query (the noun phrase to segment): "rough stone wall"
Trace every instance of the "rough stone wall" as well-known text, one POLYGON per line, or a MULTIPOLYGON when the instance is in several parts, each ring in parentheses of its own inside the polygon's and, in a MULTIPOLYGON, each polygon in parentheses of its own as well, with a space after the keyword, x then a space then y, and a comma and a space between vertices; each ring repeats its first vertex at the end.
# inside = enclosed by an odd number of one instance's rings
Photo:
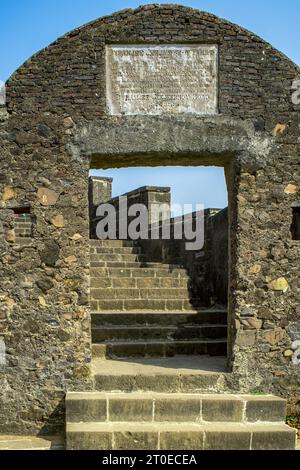
POLYGON ((228 209, 226 208, 207 218, 205 241, 205 246, 204 250, 205 254, 205 258, 204 262, 205 266, 205 278, 204 285, 209 289, 208 296, 211 304, 227 305, 228 295, 228 209))
MULTIPOLYGON (((0 111, 1 204, 0 313, 0 333, 7 347, 7 364, 1 372, 0 432, 24 433, 43 430, 53 433, 62 428, 64 390, 69 389, 88 389, 91 385, 89 366, 91 353, 88 299, 89 287, 88 230, 88 175, 91 158, 95 169, 98 153, 89 154, 75 150, 87 145, 83 137, 88 129, 101 124, 108 138, 123 135, 130 142, 132 135, 125 118, 110 118, 106 113, 105 80, 105 43, 173 43, 198 42, 219 44, 219 112, 228 122, 227 130, 235 131, 234 123, 252 123, 255 143, 261 142, 258 159, 236 158, 229 178, 232 189, 230 216, 231 237, 230 328, 230 364, 234 374, 230 376, 229 386, 244 391, 269 391, 299 401, 300 366, 291 362, 291 346, 300 329, 299 293, 300 289, 299 260, 300 242, 291 238, 292 204, 299 200, 299 106, 291 102, 291 86, 299 71, 288 59, 251 33, 209 14, 176 5, 148 5, 135 10, 126 10, 93 22, 66 35, 25 63, 9 80, 7 88, 7 108, 0 111), (11 242, 12 208, 28 202, 34 221, 32 245, 20 247, 11 242), (272 143, 272 152, 266 152, 267 141, 272 143)), ((148 153, 143 156, 132 155, 132 164, 154 164, 152 142, 154 132, 147 142, 148 153)), ((227 132, 219 148, 220 155, 226 153, 225 143, 239 145, 244 135, 231 135, 227 132)), ((159 125, 163 136, 169 121, 155 118, 151 121, 153 128, 159 125)), ((223 132, 217 119, 210 122, 211 135, 223 132)), ((134 123, 141 142, 147 131, 135 118, 134 123)), ((184 118, 180 118, 182 124, 172 121, 172 128, 183 132, 184 118)), ((197 153, 186 155, 186 164, 197 161, 197 153)), ((164 153, 164 161, 173 164, 175 154, 164 153)), ((175 147, 180 148, 181 133, 174 135, 175 147)), ((187 126, 191 148, 196 137, 187 126)), ((115 164, 111 153, 106 162, 109 167, 115 164)), ((205 154, 206 161, 211 162, 215 153, 205 154)))
POLYGON ((184 252, 181 256, 186 259, 186 264, 191 278, 192 284, 193 297, 201 299, 201 303, 206 307, 211 307, 222 306, 227 307, 228 301, 228 246, 229 242, 228 235, 228 207, 222 210, 218 209, 206 209, 204 213, 204 246, 200 251, 190 252, 184 252))

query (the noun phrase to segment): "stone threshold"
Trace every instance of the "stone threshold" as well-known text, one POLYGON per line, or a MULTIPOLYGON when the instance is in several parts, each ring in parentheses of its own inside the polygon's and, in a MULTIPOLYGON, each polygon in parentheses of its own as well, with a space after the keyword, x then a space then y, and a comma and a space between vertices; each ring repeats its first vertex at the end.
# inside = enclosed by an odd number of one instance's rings
POLYGON ((134 358, 102 359, 92 361, 92 373, 99 374, 128 375, 134 375, 138 374, 145 375, 192 375, 229 373, 226 366, 227 358, 222 356, 211 357, 207 356, 189 356, 180 355, 172 357, 134 358))
POLYGON ((3 450, 11 451, 18 450, 30 450, 28 451, 37 450, 65 450, 65 444, 64 437, 60 436, 46 436, 40 437, 34 436, 0 435, 0 451, 3 450))

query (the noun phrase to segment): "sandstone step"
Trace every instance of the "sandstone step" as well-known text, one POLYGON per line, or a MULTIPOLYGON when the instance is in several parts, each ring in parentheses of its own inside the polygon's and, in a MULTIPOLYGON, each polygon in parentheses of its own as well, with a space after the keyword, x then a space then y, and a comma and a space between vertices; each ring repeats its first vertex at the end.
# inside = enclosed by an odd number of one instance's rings
POLYGON ((93 353, 92 368, 92 372, 94 380, 95 390, 102 391, 118 391, 123 392, 146 391, 166 392, 175 393, 179 392, 194 393, 216 393, 224 390, 224 386, 227 373, 226 362, 226 357, 197 355, 193 356, 154 357, 148 358, 141 357, 132 359, 128 358, 108 359, 96 358, 93 353))
POLYGON ((248 423, 261 422, 284 423, 286 418, 286 401, 271 395, 258 396, 245 394, 199 394, 144 392, 120 393, 113 392, 109 393, 101 392, 68 392, 66 396, 66 422, 128 422, 132 421, 137 422, 240 422, 248 423))
POLYGON ((142 288, 91 288, 90 294, 92 299, 98 300, 99 299, 140 299, 144 300, 149 299, 178 299, 189 300, 190 294, 187 288, 154 288, 150 289, 142 288))
POLYGON ((9 451, 23 450, 30 451, 53 450, 64 450, 65 446, 64 438, 61 436, 49 436, 39 437, 27 435, 26 436, 10 435, 0 435, 0 451, 4 450, 9 451))
POLYGON ((161 265, 159 267, 135 268, 105 267, 91 267, 90 272, 91 280, 106 277, 115 277, 138 278, 138 279, 146 277, 147 278, 161 278, 165 277, 170 278, 177 278, 190 279, 185 269, 181 269, 175 268, 171 270, 161 265))
POLYGON ((115 248, 122 247, 131 247, 138 246, 136 242, 131 240, 106 240, 90 239, 89 243, 91 248, 92 247, 111 247, 115 248))
POLYGON ((35 438, 24 438, 15 436, 15 439, 4 440, 0 439, 0 451, 39 451, 51 450, 51 442, 47 441, 43 439, 35 438))
POLYGON ((105 260, 107 261, 102 260, 102 261, 91 262, 91 268, 99 268, 103 267, 110 268, 123 268, 121 269, 133 268, 137 269, 142 268, 154 268, 158 270, 164 269, 170 271, 174 269, 184 269, 184 266, 181 264, 167 264, 151 262, 143 261, 144 262, 136 261, 115 261, 105 260))
POLYGON ((141 340, 146 341, 162 340, 166 341, 200 339, 206 338, 211 339, 226 338, 227 334, 227 326, 223 325, 204 325, 200 326, 190 325, 186 325, 179 327, 174 325, 164 326, 159 324, 155 326, 128 326, 118 325, 107 327, 100 326, 92 328, 92 343, 102 343, 108 341, 127 341, 141 340))
POLYGON ((183 288, 188 289, 189 285, 189 280, 182 278, 164 277, 160 278, 148 277, 144 278, 126 277, 111 277, 107 276, 102 278, 91 278, 90 283, 90 288, 139 288, 137 289, 146 288, 183 288))
POLYGON ((180 299, 112 299, 109 300, 105 299, 91 300, 91 307, 93 311, 102 312, 114 310, 116 312, 137 312, 141 311, 150 312, 156 311, 163 312, 161 311, 172 312, 184 312, 188 311, 195 312, 199 309, 203 308, 199 303, 199 299, 192 299, 188 300, 180 299))
POLYGON ((167 312, 133 313, 127 312, 119 313, 111 312, 103 313, 93 312, 91 313, 92 327, 102 326, 139 325, 143 326, 152 325, 162 325, 160 326, 174 325, 195 324, 193 325, 213 324, 227 325, 227 312, 225 309, 211 310, 202 310, 193 312, 167 312))
POLYGON ((140 341, 136 340, 126 341, 107 341, 103 343, 93 345, 93 355, 95 353, 98 357, 102 353, 102 357, 115 358, 146 357, 168 357, 178 355, 198 355, 221 356, 226 356, 227 352, 227 341, 225 338, 219 339, 212 339, 204 338, 200 340, 176 340, 170 341, 154 340, 140 341), (97 345, 100 348, 97 350, 97 345))
POLYGON ((255 424, 233 423, 142 423, 138 422, 124 423, 67 423, 66 432, 67 450, 180 450, 294 450, 296 443, 296 430, 291 428, 284 424, 255 424))
MULTIPOLYGON (((97 267, 98 263, 106 262, 108 261, 118 263, 138 263, 138 265, 156 265, 157 267, 162 266, 184 266, 184 262, 181 260, 173 259, 165 262, 161 262, 155 261, 150 258, 145 254, 131 251, 131 252, 100 252, 90 254, 90 262, 92 267, 97 267)), ((99 251, 99 249, 96 250, 99 251)))
POLYGON ((141 253, 141 248, 136 246, 128 247, 115 247, 104 246, 100 247, 92 247, 90 248, 90 252, 91 260, 93 260, 95 256, 99 257, 103 254, 116 254, 120 255, 133 254, 140 255, 141 253))
POLYGON ((113 262, 134 263, 135 262, 140 263, 147 262, 147 258, 146 256, 142 254, 130 253, 105 253, 97 254, 99 253, 95 254, 91 254, 91 266, 95 266, 95 263, 108 261, 113 262))

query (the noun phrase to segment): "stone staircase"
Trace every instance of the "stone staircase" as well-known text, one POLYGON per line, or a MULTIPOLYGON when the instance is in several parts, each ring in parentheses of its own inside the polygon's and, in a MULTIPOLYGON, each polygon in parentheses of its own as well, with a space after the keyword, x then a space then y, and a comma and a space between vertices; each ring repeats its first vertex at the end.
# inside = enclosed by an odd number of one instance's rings
POLYGON ((149 262, 146 257, 132 241, 105 241, 91 240, 91 288, 93 353, 92 370, 95 392, 66 393, 66 442, 68 450, 202 450, 251 450, 295 449, 296 431, 285 425, 286 401, 275 397, 232 394, 226 393, 226 357, 227 313, 224 309, 203 310, 195 299, 190 296, 191 288, 188 274, 179 261, 174 265, 149 262))
POLYGON ((66 400, 67 424, 67 449, 72 450, 80 449, 87 450, 211 450, 280 450, 295 449, 296 431, 285 425, 286 401, 270 396, 221 395, 144 393, 139 393, 68 393, 66 400))
POLYGON ((186 355, 201 354, 221 357, 226 355, 227 317, 225 310, 200 311, 199 301, 190 297, 191 288, 188 274, 180 262, 175 265, 149 262, 146 257, 133 242, 116 240, 105 241, 93 240, 91 244, 91 290, 92 312, 92 332, 93 352, 95 357, 145 357, 150 356, 167 357, 181 354, 186 355))

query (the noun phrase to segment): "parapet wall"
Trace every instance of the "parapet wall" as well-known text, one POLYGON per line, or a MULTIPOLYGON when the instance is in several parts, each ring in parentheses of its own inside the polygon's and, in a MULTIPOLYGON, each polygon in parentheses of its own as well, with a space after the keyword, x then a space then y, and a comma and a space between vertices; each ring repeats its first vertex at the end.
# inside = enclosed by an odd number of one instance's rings
POLYGON ((97 209, 100 204, 106 202, 111 199, 112 195, 112 187, 113 179, 111 178, 91 176, 89 178, 89 195, 88 193, 89 201, 89 216, 90 220, 95 219, 97 209))
MULTIPOLYGON (((160 236, 158 240, 151 239, 151 226, 149 230, 149 240, 140 240, 139 243, 152 261, 161 262, 173 265, 179 264, 185 267, 190 277, 190 289, 193 294, 193 297, 199 299, 199 303, 206 307, 223 306, 227 307, 228 299, 228 252, 229 240, 228 235, 229 231, 228 222, 228 207, 222 210, 216 209, 206 209, 203 214, 203 221, 200 225, 199 230, 203 231, 203 236, 198 235, 199 240, 203 238, 203 246, 201 249, 191 250, 186 250, 186 243, 192 241, 187 239, 183 236, 182 240, 175 239, 175 232, 181 232, 184 236, 184 219, 180 217, 170 220, 167 226, 169 227, 170 239, 162 239, 162 223, 158 224, 158 232, 160 236)), ((186 216, 194 221, 192 230, 196 229, 195 221, 197 213, 186 214, 186 216)))
MULTIPOLYGON (((145 219, 148 226, 160 220, 166 219, 170 217, 170 205, 171 201, 170 188, 166 187, 144 186, 114 198, 103 201, 115 208, 116 222, 116 235, 118 239, 120 236, 120 223, 125 222, 125 227, 129 229, 130 222, 139 216, 140 211, 133 215, 129 215, 128 211, 132 210, 134 205, 142 205, 147 211, 145 219), (120 208, 120 197, 124 202, 125 206, 125 210, 120 208)), ((96 233, 98 221, 103 220, 103 217, 93 217, 90 222, 91 238, 98 238, 96 233)), ((124 236, 122 233, 122 238, 127 238, 127 230, 124 236)))

